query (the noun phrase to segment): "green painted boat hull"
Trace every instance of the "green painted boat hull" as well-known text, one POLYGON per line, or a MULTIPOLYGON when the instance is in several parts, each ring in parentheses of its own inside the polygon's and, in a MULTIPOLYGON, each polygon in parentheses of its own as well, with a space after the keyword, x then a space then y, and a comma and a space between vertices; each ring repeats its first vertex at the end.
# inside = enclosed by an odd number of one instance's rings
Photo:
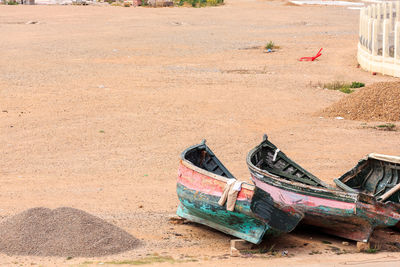
POLYGON ((251 212, 249 203, 245 203, 244 201, 238 201, 235 208, 244 212, 227 211, 225 207, 218 205, 218 197, 197 192, 184 187, 183 185, 178 184, 177 191, 180 201, 180 203, 177 211, 177 215, 188 220, 211 227, 225 233, 245 240, 258 245, 262 240, 265 233, 273 234, 274 232, 267 224, 258 219, 247 214, 251 212))

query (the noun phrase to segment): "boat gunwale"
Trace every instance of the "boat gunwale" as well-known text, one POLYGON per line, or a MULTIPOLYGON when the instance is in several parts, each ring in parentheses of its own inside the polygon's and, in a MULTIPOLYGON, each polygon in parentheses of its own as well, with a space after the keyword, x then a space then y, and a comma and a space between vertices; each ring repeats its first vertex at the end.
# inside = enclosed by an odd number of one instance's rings
POLYGON ((382 161, 396 164, 400 164, 400 156, 395 156, 383 154, 375 153, 370 153, 363 159, 373 159, 382 161))
MULTIPOLYGON (((190 161, 185 158, 185 155, 190 151, 196 148, 198 148, 202 146, 206 146, 207 147, 205 143, 199 143, 201 144, 194 145, 189 147, 182 152, 180 156, 180 160, 182 164, 192 170, 209 177, 225 183, 230 179, 234 179, 237 180, 236 177, 230 178, 219 175, 216 174, 199 167, 194 164, 190 161)), ((248 190, 254 191, 255 187, 256 186, 247 182, 243 181, 242 186, 242 188, 244 188, 248 190)))

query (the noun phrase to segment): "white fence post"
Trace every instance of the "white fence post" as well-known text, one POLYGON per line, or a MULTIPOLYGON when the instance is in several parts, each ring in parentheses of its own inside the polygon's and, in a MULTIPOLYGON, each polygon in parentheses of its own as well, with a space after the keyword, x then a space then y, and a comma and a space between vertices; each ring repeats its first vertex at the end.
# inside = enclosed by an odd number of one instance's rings
POLYGON ((368 31, 367 44, 367 48, 371 53, 372 51, 372 43, 373 39, 372 38, 373 24, 373 20, 372 18, 368 18, 368 31))
POLYGON ((382 7, 383 11, 382 9, 383 16, 383 19, 387 19, 388 11, 388 6, 386 2, 384 2, 382 3, 382 7))
POLYGON ((383 24, 383 38, 382 49, 382 53, 383 59, 389 57, 389 36, 390 26, 389 21, 388 19, 384 19, 383 24))
POLYGON ((363 8, 361 8, 360 11, 359 26, 359 40, 361 44, 363 39, 362 37, 363 23, 363 8))
POLYGON ((394 50, 394 54, 395 60, 400 60, 400 21, 396 21, 395 26, 395 35, 394 50))
POLYGON ((367 14, 364 14, 363 19, 363 25, 364 29, 363 30, 364 42, 364 46, 367 47, 368 43, 368 18, 367 14))
POLYGON ((380 4, 377 4, 376 9, 377 19, 379 19, 380 21, 382 13, 382 8, 380 4))
POLYGON ((378 40, 379 26, 380 20, 376 19, 374 19, 373 22, 372 40, 372 49, 371 49, 373 57, 378 55, 378 40))
POLYGON ((372 18, 376 18, 376 6, 374 3, 372 6, 371 4, 372 13, 371 14, 372 18))
POLYGON ((365 11, 363 7, 360 12, 360 35, 359 33, 360 37, 360 42, 364 47, 365 45, 365 19, 364 21, 365 15, 365 11))

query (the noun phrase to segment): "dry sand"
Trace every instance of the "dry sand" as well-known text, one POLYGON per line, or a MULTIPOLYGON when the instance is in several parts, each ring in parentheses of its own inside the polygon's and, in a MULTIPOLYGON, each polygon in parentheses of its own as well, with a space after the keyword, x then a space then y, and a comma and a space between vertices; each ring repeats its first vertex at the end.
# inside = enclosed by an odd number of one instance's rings
MULTIPOLYGON (((349 261, 374 260, 392 262, 400 258, 400 253, 382 252, 374 255, 354 254, 354 243, 344 247, 341 239, 301 229, 277 239, 266 238, 264 246, 269 248, 276 243, 277 256, 261 258, 257 254, 244 259, 228 257, 230 236, 194 224, 174 225, 167 219, 174 214, 178 203, 175 190, 179 154, 183 149, 206 138, 209 145, 234 175, 241 179, 248 179, 249 175, 245 162, 246 153, 261 140, 264 133, 289 156, 316 175, 329 182, 351 168, 366 154, 372 152, 400 155, 400 132, 385 132, 363 127, 360 122, 319 117, 312 115, 344 97, 342 93, 312 87, 309 82, 358 81, 368 83, 397 80, 381 75, 374 76, 356 67, 358 24, 358 11, 339 7, 309 7, 285 6, 284 2, 237 0, 215 8, 133 8, 78 6, 0 6, 0 217, 4 220, 26 209, 41 206, 51 208, 66 206, 84 210, 120 227, 143 242, 137 249, 117 255, 95 258, 62 258, 0 255, 0 264, 46 265, 81 264, 86 261, 120 261, 140 258, 153 253, 183 261, 198 260, 194 265, 289 265, 340 266, 349 261), (271 40, 281 47, 277 52, 266 54, 259 48, 271 40), (317 62, 299 62, 298 58, 315 54, 321 47, 325 48, 317 62), (334 246, 347 253, 338 255, 328 246, 334 246), (290 257, 278 257, 283 250, 288 250, 290 257), (38 24, 24 24, 29 21, 38 21, 38 24)), ((399 234, 382 233, 395 240, 399 234)), ((388 250, 397 250, 393 244, 388 250)))

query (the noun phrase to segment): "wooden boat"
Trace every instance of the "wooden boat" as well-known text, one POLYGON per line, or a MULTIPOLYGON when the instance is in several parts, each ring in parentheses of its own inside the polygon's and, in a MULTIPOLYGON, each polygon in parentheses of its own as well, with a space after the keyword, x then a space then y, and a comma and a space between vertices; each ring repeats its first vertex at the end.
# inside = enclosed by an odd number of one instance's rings
POLYGON ((270 194, 274 201, 280 205, 292 205, 295 209, 304 212, 304 218, 302 222, 315 226, 328 233, 356 241, 367 242, 375 228, 387 227, 396 225, 400 219, 400 210, 393 203, 385 204, 378 201, 373 197, 363 192, 353 191, 346 192, 342 190, 331 187, 304 169, 294 162, 269 141, 265 134, 263 142, 250 151, 247 157, 247 162, 253 181, 257 187, 265 191, 270 194))
POLYGON ((181 217, 197 223, 203 224, 223 232, 256 244, 260 243, 265 233, 276 234, 283 232, 289 232, 294 229, 302 218, 302 213, 297 212, 291 206, 280 206, 274 203, 271 197, 265 192, 248 183, 243 183, 237 197, 236 203, 233 211, 227 210, 225 206, 220 206, 218 202, 222 195, 228 180, 235 178, 225 167, 203 141, 202 143, 188 148, 182 153, 178 172, 177 191, 180 203, 176 214, 181 217))
POLYGON ((337 186, 347 192, 357 193, 360 192, 368 195, 381 202, 400 204, 400 157, 371 153, 366 158, 361 159, 355 167, 340 177, 341 178, 333 179, 337 186))

